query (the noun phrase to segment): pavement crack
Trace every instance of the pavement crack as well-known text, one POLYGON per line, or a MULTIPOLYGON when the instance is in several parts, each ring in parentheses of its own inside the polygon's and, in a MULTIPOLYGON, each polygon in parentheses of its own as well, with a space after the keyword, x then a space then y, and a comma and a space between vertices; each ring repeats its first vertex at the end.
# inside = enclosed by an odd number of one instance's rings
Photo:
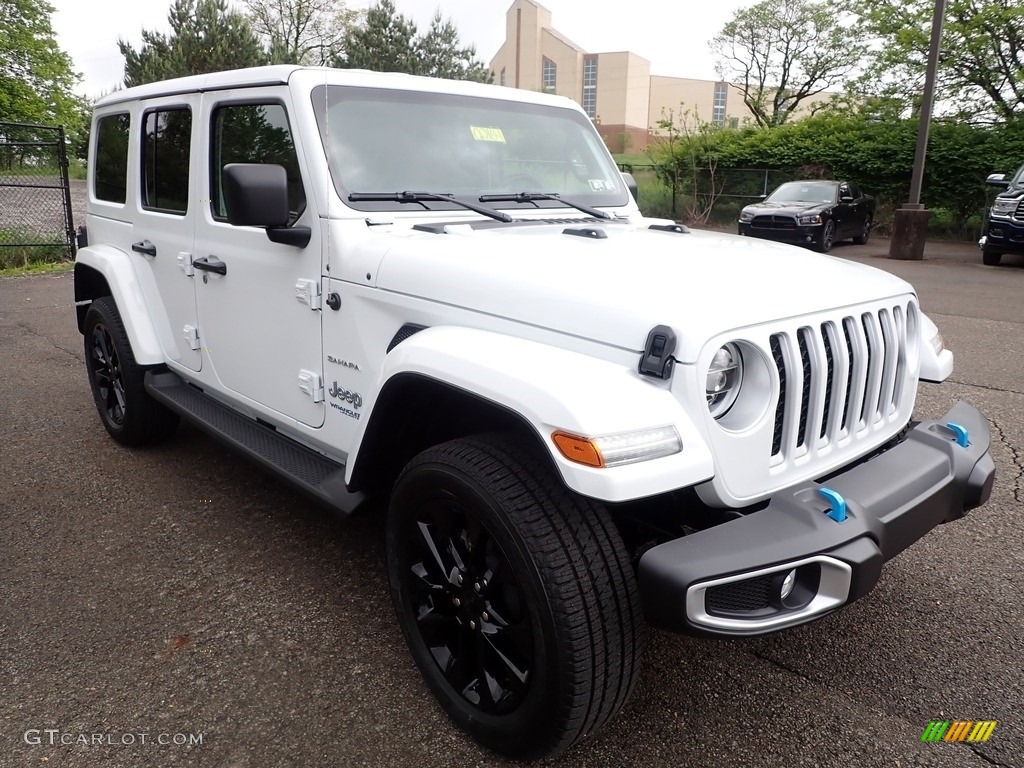
POLYGON ((991 420, 992 426, 999 440, 1007 449, 1012 454, 1014 466, 1017 468, 1017 473, 1014 479, 1014 499, 1019 505, 1024 499, 1024 492, 1022 492, 1022 479, 1024 479, 1024 458, 1021 454, 1021 451, 1011 444, 1004 431, 996 420, 991 420))
POLYGON ((83 352, 70 350, 62 346, 53 339, 48 336, 37 331, 30 327, 27 323, 20 322, 15 325, 23 331, 31 335, 44 340, 50 344, 55 349, 71 356, 79 362, 84 362, 84 356, 83 352))
POLYGON ((945 380, 949 383, 958 384, 963 386, 972 387, 997 392, 1024 395, 1024 391, 989 385, 972 382, 951 378, 945 380))
POLYGON ((751 654, 757 658, 788 672, 808 682, 821 682, 815 680, 809 675, 797 668, 789 665, 779 660, 772 657, 768 654, 760 650, 752 649, 751 654))
POLYGON ((1000 768, 1013 768, 1015 767, 1007 763, 1003 763, 992 758, 985 754, 978 746, 971 744, 967 744, 968 748, 972 750, 973 752, 987 763, 994 766, 998 766, 1000 768))

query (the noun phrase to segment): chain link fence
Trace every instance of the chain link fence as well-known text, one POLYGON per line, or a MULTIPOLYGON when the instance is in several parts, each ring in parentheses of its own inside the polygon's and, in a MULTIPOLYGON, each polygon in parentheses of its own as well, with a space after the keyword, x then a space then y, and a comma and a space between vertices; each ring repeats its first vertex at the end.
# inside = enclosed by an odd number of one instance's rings
POLYGON ((783 183, 798 178, 791 173, 774 169, 716 169, 714 179, 708 169, 699 169, 696 174, 680 174, 676 190, 658 178, 653 164, 620 163, 620 169, 633 175, 639 186, 639 204, 645 215, 678 219, 687 217, 688 209, 704 209, 710 204, 709 222, 721 224, 734 224, 740 211, 746 205, 761 199, 783 183))
POLYGON ((74 258, 75 241, 68 173, 67 152, 63 127, 6 122, 0 122, 0 269, 37 263, 56 262, 74 258))

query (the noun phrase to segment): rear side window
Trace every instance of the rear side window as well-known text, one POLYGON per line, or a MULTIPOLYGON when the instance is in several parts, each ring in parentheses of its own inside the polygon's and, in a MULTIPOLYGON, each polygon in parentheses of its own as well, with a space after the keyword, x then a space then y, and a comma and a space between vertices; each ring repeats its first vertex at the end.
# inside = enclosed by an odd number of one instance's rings
POLYGON ((213 116, 212 169, 213 188, 211 194, 214 217, 227 219, 222 176, 224 166, 234 163, 278 164, 285 168, 288 180, 291 223, 298 219, 306 205, 306 198, 302 184, 296 152, 284 108, 279 103, 226 105, 216 109, 213 116))
POLYGON ((94 182, 94 195, 97 199, 122 204, 126 202, 128 151, 130 118, 128 114, 115 114, 101 117, 97 120, 94 182))
POLYGON ((144 133, 142 167, 142 207, 183 215, 187 210, 188 204, 190 147, 191 141, 191 113, 186 107, 148 112, 144 117, 144 133))

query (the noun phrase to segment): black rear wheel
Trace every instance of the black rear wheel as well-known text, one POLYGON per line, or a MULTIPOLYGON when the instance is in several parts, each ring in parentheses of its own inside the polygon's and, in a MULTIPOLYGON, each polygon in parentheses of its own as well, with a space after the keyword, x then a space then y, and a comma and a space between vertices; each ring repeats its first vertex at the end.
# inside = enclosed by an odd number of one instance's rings
POLYGON ((86 314, 84 330, 85 358, 90 385, 98 411, 105 428, 114 439, 126 445, 139 445, 155 442, 172 434, 178 423, 178 416, 150 397, 144 390, 144 377, 146 368, 136 363, 126 331, 116 305, 110 297, 93 300, 86 314))
POLYGON ((872 219, 868 216, 863 223, 861 233, 853 238, 853 242, 858 245, 864 245, 869 241, 872 227, 872 219))
POLYGON ((534 758, 563 750, 598 728, 621 708, 636 683, 645 640, 638 593, 629 560, 612 521, 604 507, 567 491, 548 465, 512 439, 499 435, 453 441, 424 451, 408 465, 397 483, 389 510, 387 544, 389 582, 399 621, 413 656, 428 684, 451 717, 486 747, 518 758, 534 758))

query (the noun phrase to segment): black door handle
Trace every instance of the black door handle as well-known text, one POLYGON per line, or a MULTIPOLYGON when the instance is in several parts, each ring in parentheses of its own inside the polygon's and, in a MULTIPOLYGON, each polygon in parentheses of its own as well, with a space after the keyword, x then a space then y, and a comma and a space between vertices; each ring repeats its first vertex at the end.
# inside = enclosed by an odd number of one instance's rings
POLYGON ((133 243, 131 247, 133 251, 146 254, 154 257, 158 254, 156 248, 149 240, 144 240, 136 243, 133 243))
POLYGON ((193 260, 193 267, 205 271, 217 273, 222 275, 226 275, 227 269, 227 264, 213 256, 205 257, 193 260))

